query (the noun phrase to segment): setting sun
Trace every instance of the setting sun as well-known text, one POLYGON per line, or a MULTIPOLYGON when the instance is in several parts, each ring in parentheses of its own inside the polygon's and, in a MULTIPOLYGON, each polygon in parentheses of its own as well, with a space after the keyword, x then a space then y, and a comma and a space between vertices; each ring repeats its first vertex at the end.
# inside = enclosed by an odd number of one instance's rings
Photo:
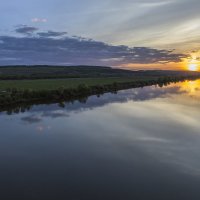
POLYGON ((190 71, 199 71, 200 65, 200 63, 197 58, 198 58, 197 53, 195 53, 191 55, 191 60, 190 58, 187 62, 187 69, 190 71))
POLYGON ((189 63, 191 64, 188 64, 188 70, 191 71, 197 71, 198 69, 198 64, 193 63, 189 63))

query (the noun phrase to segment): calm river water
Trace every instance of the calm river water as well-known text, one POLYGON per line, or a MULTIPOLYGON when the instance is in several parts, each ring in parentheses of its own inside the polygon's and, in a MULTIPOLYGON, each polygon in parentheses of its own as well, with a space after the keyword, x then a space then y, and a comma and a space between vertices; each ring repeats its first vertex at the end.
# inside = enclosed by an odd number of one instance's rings
POLYGON ((200 80, 171 84, 162 88, 155 86, 121 91, 116 94, 107 93, 99 97, 93 96, 80 101, 76 101, 60 106, 56 104, 33 106, 25 112, 4 112, 0 113, 0 199, 5 200, 25 199, 30 200, 138 200, 200 200, 200 80))

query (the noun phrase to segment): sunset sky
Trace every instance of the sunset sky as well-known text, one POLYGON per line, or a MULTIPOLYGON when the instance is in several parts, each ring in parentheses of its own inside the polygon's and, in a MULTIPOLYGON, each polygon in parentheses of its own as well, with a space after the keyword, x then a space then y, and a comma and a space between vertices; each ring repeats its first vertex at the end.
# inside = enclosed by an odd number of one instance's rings
POLYGON ((0 3, 0 65, 28 64, 73 65, 98 65, 120 67, 134 69, 153 69, 198 70, 200 57, 200 0, 103 0, 18 0, 8 1, 2 0, 0 3))

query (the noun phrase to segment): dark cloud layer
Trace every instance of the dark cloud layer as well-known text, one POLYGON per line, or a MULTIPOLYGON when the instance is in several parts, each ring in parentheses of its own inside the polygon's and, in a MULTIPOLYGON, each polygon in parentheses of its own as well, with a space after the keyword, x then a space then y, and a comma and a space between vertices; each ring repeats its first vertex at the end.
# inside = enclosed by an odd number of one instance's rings
POLYGON ((24 25, 18 27, 14 30, 18 33, 28 35, 33 34, 36 30, 37 32, 38 28, 24 25))
POLYGON ((108 65, 113 66, 132 63, 140 63, 144 64, 151 63, 156 63, 179 62, 185 55, 181 54, 177 54, 167 50, 162 50, 144 47, 137 47, 131 48, 127 46, 118 46, 110 45, 105 43, 79 37, 63 37, 67 32, 56 32, 52 31, 36 33, 34 37, 30 37, 30 34, 37 30, 37 28, 25 26, 16 29, 16 32, 20 33, 25 34, 24 37, 4 36, 0 36, 0 65, 21 64, 51 64, 53 65, 58 64, 63 65, 67 65, 71 64, 76 65, 82 64, 86 65, 108 65))
POLYGON ((39 35, 41 37, 56 37, 63 36, 67 34, 67 32, 59 32, 53 31, 50 31, 46 32, 40 32, 36 34, 39 35))

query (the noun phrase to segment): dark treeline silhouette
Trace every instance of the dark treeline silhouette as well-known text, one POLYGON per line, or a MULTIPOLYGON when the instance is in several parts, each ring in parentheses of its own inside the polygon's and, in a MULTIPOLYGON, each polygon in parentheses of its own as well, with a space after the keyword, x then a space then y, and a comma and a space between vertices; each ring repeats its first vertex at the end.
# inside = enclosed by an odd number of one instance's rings
POLYGON ((37 66, 39 65, 35 66, 0 66, 0 80, 19 80, 32 79, 30 80, 37 79, 44 79, 67 78, 90 78, 95 77, 93 78, 106 77, 125 77, 146 76, 150 77, 171 76, 169 77, 176 76, 185 76, 190 75, 188 76, 200 74, 198 72, 180 71, 175 71, 153 70, 145 71, 143 70, 135 71, 120 69, 115 69, 110 67, 88 66, 47 66, 43 65, 37 66))
POLYGON ((0 80, 13 80, 34 79, 40 79, 69 78, 73 78, 104 77, 114 77, 133 76, 134 74, 132 71, 119 69, 114 69, 109 67, 89 66, 42 66, 36 65, 38 66, 4 66, 6 67, 1 66, 0 69, 0 80))

